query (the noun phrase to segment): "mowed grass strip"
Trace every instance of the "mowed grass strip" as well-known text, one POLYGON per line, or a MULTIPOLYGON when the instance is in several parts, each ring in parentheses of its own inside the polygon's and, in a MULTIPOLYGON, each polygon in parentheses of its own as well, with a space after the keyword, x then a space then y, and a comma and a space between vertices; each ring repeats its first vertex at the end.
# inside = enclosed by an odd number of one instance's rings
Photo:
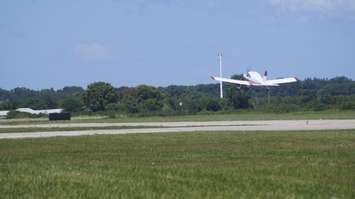
POLYGON ((113 130, 118 129, 116 130, 123 129, 133 129, 152 128, 165 128, 167 127, 155 126, 104 126, 102 127, 39 127, 19 128, 0 128, 0 134, 3 133, 24 133, 29 132, 27 133, 34 132, 45 132, 64 131, 75 131, 94 130, 113 130))
POLYGON ((37 124, 60 123, 96 123, 103 122, 107 123, 126 122, 170 122, 193 121, 234 121, 257 120, 307 120, 330 119, 355 119, 355 111, 351 110, 346 111, 328 110, 327 111, 305 112, 276 113, 270 113, 250 111, 241 111, 230 113, 212 113, 189 115, 154 116, 126 116, 114 118, 100 117, 73 117, 71 121, 49 121, 45 118, 25 119, 4 119, 0 120, 0 124, 7 125, 30 124, 37 124))
POLYGON ((104 136, 63 137, 36 139, 12 140, 0 140, 0 198, 355 198, 355 130, 343 131, 285 132, 211 132, 164 134, 139 134, 104 136))

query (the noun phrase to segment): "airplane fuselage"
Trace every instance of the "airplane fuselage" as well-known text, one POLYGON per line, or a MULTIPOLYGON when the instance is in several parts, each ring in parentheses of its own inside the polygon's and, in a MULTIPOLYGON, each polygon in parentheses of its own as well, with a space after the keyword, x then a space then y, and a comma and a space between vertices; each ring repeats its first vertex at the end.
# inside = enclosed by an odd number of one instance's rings
POLYGON ((277 84, 271 84, 266 81, 267 79, 267 77, 262 75, 259 73, 255 71, 250 71, 246 74, 243 74, 244 78, 249 81, 250 84, 254 86, 280 86, 277 84))

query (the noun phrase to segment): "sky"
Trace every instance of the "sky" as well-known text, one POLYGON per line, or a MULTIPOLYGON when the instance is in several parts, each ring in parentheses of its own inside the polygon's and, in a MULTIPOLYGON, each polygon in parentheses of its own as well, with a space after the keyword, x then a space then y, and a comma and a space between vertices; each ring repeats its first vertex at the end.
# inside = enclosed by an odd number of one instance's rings
POLYGON ((309 77, 330 78, 343 75, 355 80, 355 0, 252 0, 248 1, 236 0, 57 0, 0 0, 0 88, 9 89, 17 87, 25 87, 35 89, 53 88, 57 89, 73 85, 85 87, 90 83, 97 81, 106 81, 117 87, 145 84, 156 86, 179 85, 191 85, 214 82, 210 79, 210 75, 219 75, 217 52, 223 52, 223 74, 227 77, 253 69, 261 72, 268 70, 270 78, 275 77, 296 76, 301 79, 309 77))

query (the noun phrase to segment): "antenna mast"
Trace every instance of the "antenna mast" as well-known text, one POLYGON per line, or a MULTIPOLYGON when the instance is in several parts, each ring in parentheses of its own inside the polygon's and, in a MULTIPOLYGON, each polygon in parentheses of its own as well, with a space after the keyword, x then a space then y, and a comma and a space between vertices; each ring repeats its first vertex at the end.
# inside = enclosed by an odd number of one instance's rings
MULTIPOLYGON (((220 74, 220 78, 222 78, 222 54, 220 51, 218 54, 219 60, 220 74)), ((220 98, 223 99, 223 81, 220 81, 220 98)))

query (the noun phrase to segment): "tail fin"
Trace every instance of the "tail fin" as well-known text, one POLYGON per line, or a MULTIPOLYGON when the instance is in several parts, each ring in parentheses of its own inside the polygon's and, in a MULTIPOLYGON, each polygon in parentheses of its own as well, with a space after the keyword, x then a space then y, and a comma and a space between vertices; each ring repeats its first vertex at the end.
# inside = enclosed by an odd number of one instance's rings
POLYGON ((263 78, 265 82, 266 81, 267 81, 268 72, 269 71, 265 70, 263 78))

